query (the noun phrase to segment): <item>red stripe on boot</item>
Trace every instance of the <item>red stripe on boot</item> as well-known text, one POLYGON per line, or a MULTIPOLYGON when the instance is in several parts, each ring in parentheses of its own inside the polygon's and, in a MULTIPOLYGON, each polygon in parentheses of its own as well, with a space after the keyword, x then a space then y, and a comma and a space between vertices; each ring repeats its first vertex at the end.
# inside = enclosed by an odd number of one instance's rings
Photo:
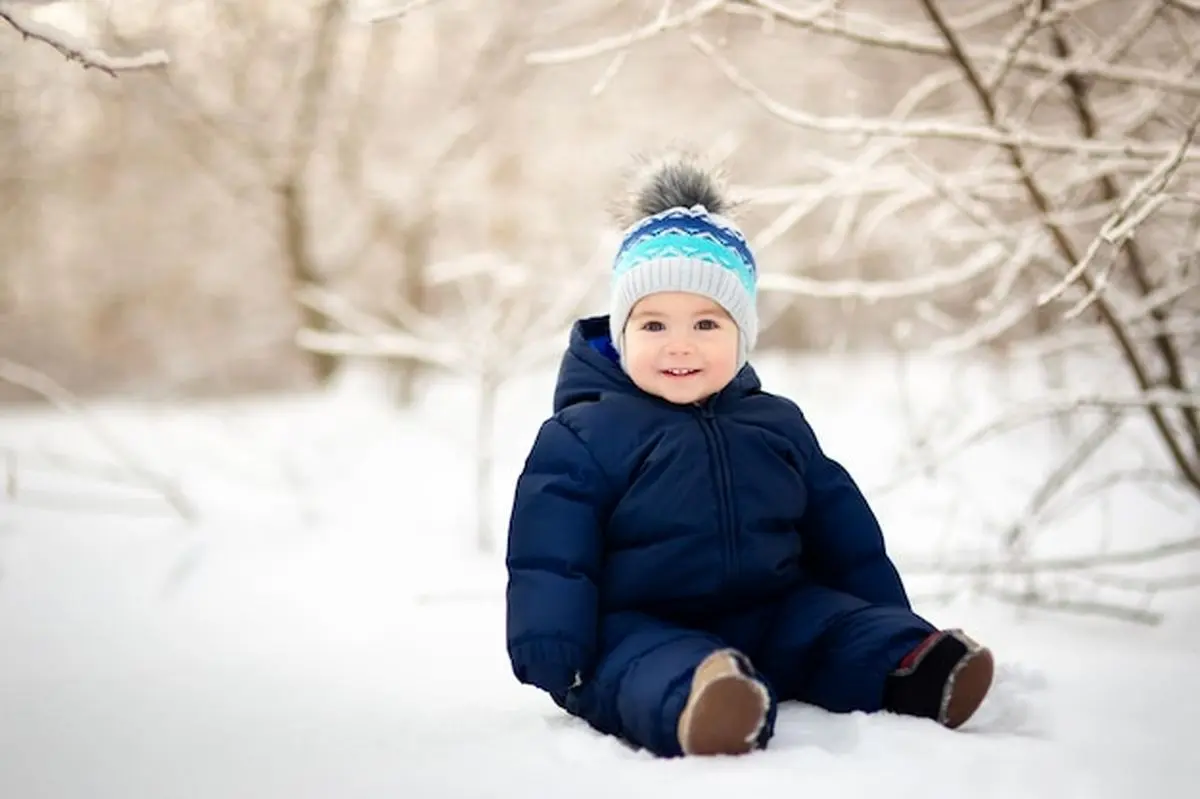
POLYGON ((899 669, 907 669, 913 667, 918 661, 923 653, 937 642, 945 633, 941 631, 937 631, 929 635, 903 658, 899 665, 899 669))

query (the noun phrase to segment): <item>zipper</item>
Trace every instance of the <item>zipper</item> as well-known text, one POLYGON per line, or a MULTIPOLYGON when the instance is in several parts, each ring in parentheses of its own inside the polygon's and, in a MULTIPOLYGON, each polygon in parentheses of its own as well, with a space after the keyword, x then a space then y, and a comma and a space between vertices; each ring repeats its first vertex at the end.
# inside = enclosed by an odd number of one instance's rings
POLYGON ((723 435, 716 421, 714 409, 715 396, 697 405, 699 410, 701 425, 706 437, 716 480, 719 525, 723 544, 727 577, 734 578, 740 570, 735 523, 733 510, 732 489, 727 452, 723 435))

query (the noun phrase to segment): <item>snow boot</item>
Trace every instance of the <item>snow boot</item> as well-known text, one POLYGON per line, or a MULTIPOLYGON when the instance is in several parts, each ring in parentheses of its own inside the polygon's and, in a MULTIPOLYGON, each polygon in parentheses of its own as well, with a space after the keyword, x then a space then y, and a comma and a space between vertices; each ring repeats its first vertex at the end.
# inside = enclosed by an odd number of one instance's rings
POLYGON ((900 714, 933 719, 949 729, 956 729, 966 723, 981 705, 991 687, 995 666, 992 653, 958 629, 934 632, 907 655, 887 679, 884 700, 884 709, 900 714))
POLYGON ((712 653, 701 662, 694 673, 688 698, 678 723, 677 736, 684 755, 739 755, 748 753, 759 746, 758 740, 766 722, 770 706, 769 692, 764 684, 753 676, 753 671, 743 654, 732 649, 723 649, 712 653))

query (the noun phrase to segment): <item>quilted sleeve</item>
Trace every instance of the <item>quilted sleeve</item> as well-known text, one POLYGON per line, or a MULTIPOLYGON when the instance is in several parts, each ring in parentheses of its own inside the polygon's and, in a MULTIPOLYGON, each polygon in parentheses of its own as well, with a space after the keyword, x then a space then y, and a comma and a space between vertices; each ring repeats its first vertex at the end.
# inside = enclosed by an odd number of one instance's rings
POLYGON ((823 451, 811 427, 804 421, 804 449, 808 455, 806 475, 809 502, 801 528, 807 560, 816 577, 830 587, 853 595, 873 604, 888 605, 911 609, 910 601, 898 572, 887 552, 880 524, 860 489, 846 469, 823 451))
POLYGON ((554 695, 563 693, 587 674, 596 655, 599 603, 597 584, 602 560, 602 524, 608 492, 607 480, 587 447, 571 429, 553 418, 542 426, 518 480, 509 524, 506 563, 508 573, 506 623, 508 651, 515 676, 523 683, 532 684, 554 695))

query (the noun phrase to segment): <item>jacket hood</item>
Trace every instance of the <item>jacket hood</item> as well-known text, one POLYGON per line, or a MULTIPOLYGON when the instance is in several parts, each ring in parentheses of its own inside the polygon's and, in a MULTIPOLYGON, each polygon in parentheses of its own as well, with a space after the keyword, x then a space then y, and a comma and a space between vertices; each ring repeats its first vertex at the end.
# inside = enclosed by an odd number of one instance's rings
MULTIPOLYGON (((610 336, 608 314, 578 319, 572 327, 567 349, 561 360, 554 392, 553 407, 555 413, 582 402, 594 401, 604 394, 625 394, 637 396, 647 396, 632 381, 621 366, 610 336)), ((761 386, 759 379, 752 367, 747 363, 720 395, 742 395, 758 391, 761 386)))

